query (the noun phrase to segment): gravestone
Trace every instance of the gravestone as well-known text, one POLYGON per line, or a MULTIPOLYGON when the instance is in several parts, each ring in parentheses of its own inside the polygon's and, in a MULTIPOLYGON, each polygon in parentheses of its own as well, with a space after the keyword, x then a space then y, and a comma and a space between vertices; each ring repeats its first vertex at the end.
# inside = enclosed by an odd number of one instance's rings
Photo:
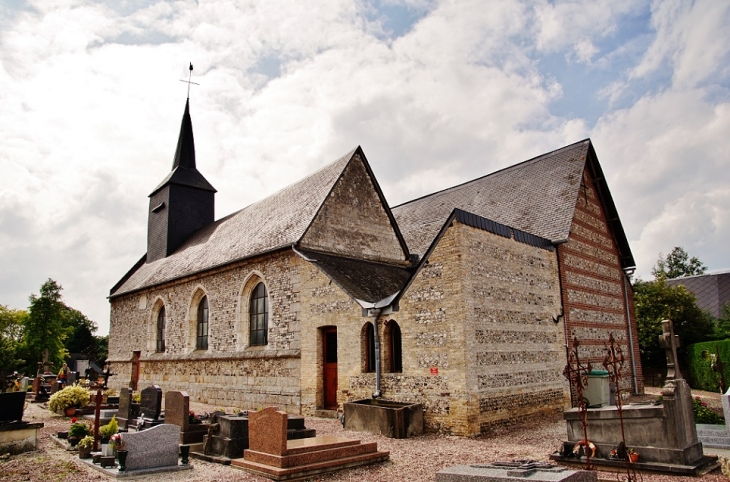
MULTIPOLYGON (((663 400, 661 405, 631 404, 623 407, 621 415, 615 406, 587 410, 587 438, 596 446, 599 456, 591 459, 593 465, 609 465, 613 462, 605 457, 625 437, 626 445, 640 453, 639 465, 641 469, 675 474, 696 475, 717 467, 717 458, 705 457, 694 420, 691 389, 677 368, 676 348, 679 344, 670 320, 662 320, 664 334, 659 337, 667 352, 668 374, 662 393, 663 400)), ((552 454, 551 459, 569 463, 573 447, 584 439, 583 422, 576 408, 564 412, 564 418, 567 422, 568 440, 563 443, 562 455, 552 454)))
POLYGON ((76 382, 77 378, 77 372, 70 371, 67 375, 67 383, 66 381, 67 386, 71 386, 76 382))
POLYGON ((441 470, 436 475, 436 482, 506 482, 525 479, 535 482, 594 482, 598 480, 596 471, 578 470, 569 470, 563 467, 542 462, 524 461, 516 462, 496 462, 492 464, 476 465, 459 465, 441 470))
POLYGON ((279 411, 275 407, 270 407, 259 411, 249 413, 249 449, 255 452, 259 452, 276 455, 285 455, 287 450, 287 414, 279 411))
POLYGON ((232 460, 231 465, 273 480, 298 480, 352 467, 384 461, 389 458, 389 452, 378 452, 376 443, 361 443, 361 441, 337 437, 316 437, 287 441, 287 414, 271 407, 260 411, 249 413, 249 449, 244 451, 244 458, 232 460))
POLYGON ((20 391, 25 392, 27 392, 28 391, 29 379, 28 377, 23 377, 20 382, 20 391))
POLYGON ((164 423, 164 421, 159 419, 161 413, 162 395, 162 391, 158 385, 152 385, 142 390, 141 394, 140 411, 140 415, 142 423, 137 425, 138 431, 164 423))
POLYGON ((158 419, 161 413, 162 395, 162 391, 160 387, 156 385, 152 385, 142 390, 141 394, 140 411, 141 416, 154 420, 158 419))
POLYGON ((9 454, 16 454, 38 449, 38 435, 39 429, 43 427, 44 423, 31 423, 22 421, 26 394, 23 392, 9 392, 7 393, 0 393, 0 454, 11 453, 9 454))
POLYGON ((128 427, 128 423, 131 417, 131 412, 132 394, 128 387, 120 388, 119 403, 117 413, 117 419, 119 423, 120 427, 126 428, 128 427))
POLYGON ((126 433, 121 436, 128 452, 126 463, 126 470, 131 471, 142 469, 174 466, 178 466, 178 450, 180 434, 180 427, 170 424, 164 424, 155 426, 141 432, 126 433))
POLYGON ((173 424, 179 426, 181 430, 180 439, 180 444, 198 444, 203 443, 204 437, 208 431, 209 424, 195 423, 190 423, 189 395, 185 392, 175 391, 168 391, 165 395, 165 416, 164 420, 166 424, 173 424))
POLYGON ((0 414, 0 424, 13 423, 18 423, 22 421, 25 401, 25 392, 9 392, 7 393, 0 393, 0 414))

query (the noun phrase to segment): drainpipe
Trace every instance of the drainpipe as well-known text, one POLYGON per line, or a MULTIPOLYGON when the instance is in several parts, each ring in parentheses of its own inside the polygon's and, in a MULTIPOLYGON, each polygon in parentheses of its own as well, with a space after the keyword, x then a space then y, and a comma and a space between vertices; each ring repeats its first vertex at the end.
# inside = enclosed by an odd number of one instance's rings
POLYGON ((375 364, 376 372, 376 389, 372 396, 373 400, 382 396, 381 389, 381 369, 380 346, 380 340, 377 319, 382 309, 373 309, 372 312, 373 316, 374 336, 375 364))
POLYGON ((625 301, 627 325, 629 341, 630 355, 632 370, 632 375, 634 387, 634 393, 639 394, 634 349, 634 344, 632 332, 630 313, 630 308, 628 296, 628 291, 627 287, 629 272, 633 273, 633 269, 628 270, 626 268, 624 271, 623 284, 625 301))

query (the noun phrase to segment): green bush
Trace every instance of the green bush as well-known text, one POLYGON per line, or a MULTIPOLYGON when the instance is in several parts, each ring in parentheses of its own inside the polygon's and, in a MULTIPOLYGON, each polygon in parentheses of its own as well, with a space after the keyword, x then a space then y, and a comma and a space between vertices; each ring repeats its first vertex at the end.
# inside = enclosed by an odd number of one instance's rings
POLYGON ((701 401, 700 397, 695 397, 693 400, 693 408, 696 424, 715 424, 724 425, 725 421, 723 416, 718 414, 712 410, 708 408, 706 403, 701 401))
POLYGON ((689 367, 688 380, 692 388, 697 389, 716 392, 720 392, 720 373, 712 370, 713 356, 717 355, 725 365, 723 372, 726 383, 730 384, 730 340, 721 340, 717 341, 705 342, 693 344, 687 347, 687 356, 689 367))

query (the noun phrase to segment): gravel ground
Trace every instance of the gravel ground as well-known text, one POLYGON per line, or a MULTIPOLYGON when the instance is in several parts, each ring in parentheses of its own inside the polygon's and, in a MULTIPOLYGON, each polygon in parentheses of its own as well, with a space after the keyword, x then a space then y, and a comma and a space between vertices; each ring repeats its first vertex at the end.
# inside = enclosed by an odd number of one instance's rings
MULTIPOLYGON (((360 432, 344 431, 337 420, 306 417, 306 426, 317 430, 317 435, 332 435, 377 442, 379 450, 390 451, 390 460, 385 463, 343 471, 311 479, 319 481, 380 481, 384 482, 417 481, 434 481, 436 472, 452 465, 485 463, 500 460, 529 459, 547 461, 551 453, 558 449, 560 442, 565 436, 565 424, 559 415, 537 418, 527 424, 499 430, 489 435, 471 438, 429 434, 414 438, 398 440, 360 432)), ((19 481, 97 481, 110 479, 97 471, 86 467, 79 462, 76 453, 63 450, 51 440, 50 435, 69 427, 69 419, 52 413, 39 405, 29 404, 25 414, 26 421, 42 421, 46 425, 41 431, 38 451, 10 457, 0 460, 0 482, 19 481)), ((195 468, 190 471, 133 478, 136 481, 264 481, 268 480, 231 467, 190 459, 195 468)), ((643 474, 643 482, 672 482, 697 481, 697 478, 643 474)), ((720 394, 696 392, 712 408, 721 410, 720 394)), ((728 479, 717 471, 701 478, 703 482, 723 482, 728 479)), ((198 413, 211 411, 216 407, 191 402, 191 409, 198 413)), ((660 389, 647 388, 647 394, 642 399, 655 399, 660 389)), ((612 481, 617 479, 616 474, 600 472, 598 478, 612 481)))

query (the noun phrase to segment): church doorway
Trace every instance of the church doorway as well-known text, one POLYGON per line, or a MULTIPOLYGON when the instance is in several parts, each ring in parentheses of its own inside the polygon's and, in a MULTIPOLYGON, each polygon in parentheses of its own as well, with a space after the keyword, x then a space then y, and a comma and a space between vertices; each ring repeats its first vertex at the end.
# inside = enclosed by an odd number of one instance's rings
POLYGON ((133 390, 137 390, 138 380, 139 382, 140 363, 140 359, 141 351, 134 351, 133 354, 132 359, 130 387, 133 390))
POLYGON ((327 327, 322 330, 322 335, 323 347, 322 351, 323 359, 323 390, 324 394, 323 401, 323 408, 327 410, 335 410, 338 408, 337 399, 337 387, 338 383, 337 368, 337 327, 327 327))

